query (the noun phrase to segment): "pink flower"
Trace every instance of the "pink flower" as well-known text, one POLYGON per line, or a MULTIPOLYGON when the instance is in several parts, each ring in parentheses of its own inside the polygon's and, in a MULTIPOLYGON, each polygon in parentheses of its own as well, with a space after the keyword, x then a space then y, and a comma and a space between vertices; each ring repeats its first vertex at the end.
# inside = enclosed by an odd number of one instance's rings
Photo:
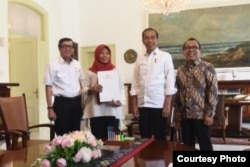
POLYGON ((92 147, 96 147, 97 145, 95 138, 90 138, 89 137, 88 142, 92 147))
POLYGON ((62 136, 58 136, 56 137, 52 140, 52 144, 55 146, 57 146, 61 144, 62 140, 62 136))
POLYGON ((49 160, 45 159, 43 159, 41 163, 41 166, 39 167, 50 167, 51 165, 49 160))
POLYGON ((93 159, 95 159, 101 157, 101 150, 99 149, 97 150, 93 150, 92 155, 93 159))
POLYGON ((44 148, 44 152, 47 154, 54 150, 50 145, 46 145, 44 148))
POLYGON ((72 147, 74 143, 74 141, 70 136, 66 136, 64 137, 63 138, 61 144, 63 148, 68 147, 72 147))
POLYGON ((80 162, 83 158, 83 156, 79 150, 73 158, 73 161, 76 162, 80 162))
POLYGON ((57 163, 56 161, 57 167, 66 167, 67 163, 66 165, 66 160, 63 158, 57 159, 57 163))

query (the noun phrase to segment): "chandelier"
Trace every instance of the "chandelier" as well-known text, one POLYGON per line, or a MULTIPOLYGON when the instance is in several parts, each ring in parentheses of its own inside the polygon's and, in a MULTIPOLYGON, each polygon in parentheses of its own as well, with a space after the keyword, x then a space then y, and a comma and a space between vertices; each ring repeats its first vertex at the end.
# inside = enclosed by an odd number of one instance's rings
POLYGON ((149 11, 153 13, 161 13, 167 15, 171 13, 174 13, 179 12, 188 8, 190 1, 191 0, 142 0, 144 4, 144 7, 149 11))

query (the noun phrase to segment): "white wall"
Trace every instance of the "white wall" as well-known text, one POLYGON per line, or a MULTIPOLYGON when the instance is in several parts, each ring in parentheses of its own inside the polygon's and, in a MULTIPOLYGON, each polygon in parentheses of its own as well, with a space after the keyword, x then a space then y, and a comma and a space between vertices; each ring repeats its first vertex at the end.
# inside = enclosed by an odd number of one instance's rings
POLYGON ((116 64, 121 70, 124 77, 124 82, 130 82, 133 68, 133 64, 127 64, 124 60, 123 55, 127 49, 133 49, 140 53, 144 50, 141 41, 141 33, 144 28, 147 27, 147 16, 145 12, 142 7, 141 2, 137 0, 107 0, 103 3, 100 2, 100 0, 92 0, 90 1, 81 1, 79 6, 82 6, 81 13, 81 38, 80 42, 81 46, 94 46, 102 43, 109 44, 116 44, 116 64))
POLYGON ((49 28, 49 55, 51 59, 58 56, 59 52, 57 47, 58 41, 59 39, 65 37, 69 37, 78 42, 81 38, 80 33, 81 29, 80 24, 80 10, 81 8, 79 4, 81 0, 52 0, 54 1, 48 0, 32 0, 38 4, 48 12, 49 16, 49 24, 48 22, 49 28))

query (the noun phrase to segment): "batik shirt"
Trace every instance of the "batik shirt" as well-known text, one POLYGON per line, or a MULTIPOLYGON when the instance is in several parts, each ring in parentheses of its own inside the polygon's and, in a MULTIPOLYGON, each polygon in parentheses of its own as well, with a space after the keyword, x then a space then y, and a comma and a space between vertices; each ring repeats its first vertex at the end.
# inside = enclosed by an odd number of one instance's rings
POLYGON ((213 116, 215 111, 218 97, 217 96, 218 85, 217 82, 216 73, 213 65, 207 62, 200 60, 198 60, 191 64, 187 63, 179 67, 176 78, 176 85, 178 90, 176 95, 175 102, 175 112, 181 112, 182 118, 198 119, 202 119, 206 116, 213 116))

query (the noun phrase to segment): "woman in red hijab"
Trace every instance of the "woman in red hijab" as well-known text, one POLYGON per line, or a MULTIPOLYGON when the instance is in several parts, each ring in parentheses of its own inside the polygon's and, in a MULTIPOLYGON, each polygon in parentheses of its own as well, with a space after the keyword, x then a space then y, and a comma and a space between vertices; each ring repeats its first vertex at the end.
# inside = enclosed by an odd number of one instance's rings
POLYGON ((92 65, 89 69, 87 73, 83 83, 84 111, 83 117, 85 125, 84 129, 85 128, 90 128, 94 136, 98 139, 108 139, 108 134, 107 129, 111 127, 114 131, 118 131, 122 124, 122 120, 124 119, 124 115, 122 109, 122 100, 124 104, 125 99, 123 95, 124 93, 123 86, 118 69, 111 63, 111 49, 106 45, 102 44, 96 47, 95 53, 95 57, 94 61, 92 65), (113 100, 108 102, 100 102, 99 93, 103 91, 103 86, 98 83, 98 79, 97 74, 101 71, 113 71, 118 73, 119 79, 119 86, 121 97, 121 101, 117 100, 113 100))
POLYGON ((114 69, 115 67, 111 62, 111 51, 109 47, 103 44, 102 44, 98 46, 97 47, 95 51, 95 59, 93 65, 88 69, 91 71, 95 73, 97 73, 99 71, 106 71, 114 69))

